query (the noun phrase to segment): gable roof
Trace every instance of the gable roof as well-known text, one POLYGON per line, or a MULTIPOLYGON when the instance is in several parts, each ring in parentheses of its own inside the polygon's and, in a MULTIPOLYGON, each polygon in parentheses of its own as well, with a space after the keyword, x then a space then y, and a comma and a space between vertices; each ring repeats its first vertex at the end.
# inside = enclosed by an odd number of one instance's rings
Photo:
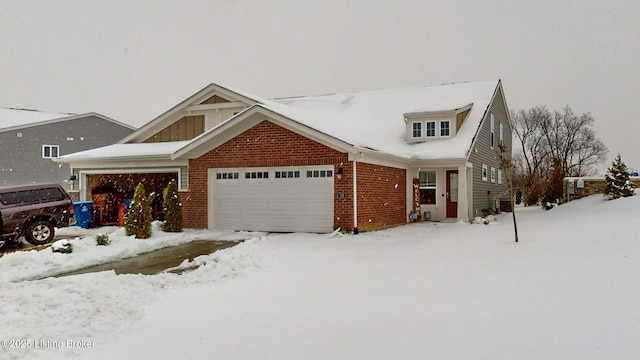
POLYGON ((383 90, 276 99, 265 107, 329 135, 359 147, 410 159, 459 159, 466 158, 477 130, 500 84, 499 80, 493 81, 454 83, 431 86, 423 86, 383 90), (469 114, 455 136, 451 138, 417 143, 407 143, 406 138, 406 130, 402 116, 408 112, 449 113, 472 104, 469 114))
POLYGON ((496 93, 501 86, 501 81, 492 81, 454 83, 431 86, 420 86, 394 89, 283 98, 268 100, 214 84, 209 85, 150 122, 120 142, 122 149, 118 149, 106 147, 64 156, 60 160, 83 160, 126 156, 125 149, 129 146, 133 154, 142 149, 132 146, 165 127, 168 122, 177 120, 187 108, 219 93, 247 104, 248 108, 222 123, 191 140, 144 147, 145 151, 156 148, 159 155, 170 155, 171 159, 201 155, 205 148, 215 146, 217 138, 235 126, 242 128, 239 124, 249 119, 251 114, 262 113, 296 130, 346 150, 370 152, 409 160, 466 159, 477 132, 496 93), (460 109, 469 110, 465 120, 455 136, 446 139, 415 143, 407 143, 404 116, 408 113, 423 113, 441 115, 456 114, 460 109))
POLYGON ((135 130, 135 127, 115 120, 100 114, 94 112, 82 114, 66 113, 51 113, 28 109, 6 108, 0 108, 0 132, 16 130, 31 127, 67 121, 74 120, 86 117, 94 116, 124 127, 135 130))
POLYGON ((244 103, 248 106, 265 101, 266 100, 250 94, 212 83, 202 89, 173 107, 141 127, 130 135, 119 141, 120 144, 129 143, 141 142, 168 126, 174 121, 178 120, 175 116, 181 117, 181 112, 190 106, 200 104, 210 98, 217 95, 225 98, 244 103))

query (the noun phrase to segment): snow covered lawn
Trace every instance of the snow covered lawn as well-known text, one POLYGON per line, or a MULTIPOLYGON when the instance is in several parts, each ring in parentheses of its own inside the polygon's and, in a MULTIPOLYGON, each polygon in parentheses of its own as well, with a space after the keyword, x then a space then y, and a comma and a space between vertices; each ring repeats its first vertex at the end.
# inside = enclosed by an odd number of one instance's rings
MULTIPOLYGON (((24 340, 19 348, 4 348, 3 358, 164 359, 524 359, 576 358, 584 359, 637 358, 640 354, 640 235, 637 224, 640 213, 640 195, 608 202, 598 195, 543 211, 539 208, 519 208, 520 243, 514 244, 510 214, 498 215, 498 222, 487 225, 421 223, 357 235, 293 234, 258 236, 235 247, 195 259, 202 267, 181 275, 117 275, 107 272, 55 279, 15 282, 40 272, 30 267, 58 268, 62 260, 29 260, 30 253, 20 254, 20 262, 10 256, 0 257, 2 341, 24 340)), ((54 254, 68 261, 79 254, 54 254)))

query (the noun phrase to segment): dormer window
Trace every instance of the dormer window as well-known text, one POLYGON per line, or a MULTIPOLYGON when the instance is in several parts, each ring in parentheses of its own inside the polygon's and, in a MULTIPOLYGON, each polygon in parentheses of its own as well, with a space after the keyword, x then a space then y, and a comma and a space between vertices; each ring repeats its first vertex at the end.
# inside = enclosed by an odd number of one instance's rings
POLYGON ((429 141, 435 141, 455 137, 474 104, 470 103, 459 107, 448 108, 430 107, 416 110, 404 114, 406 129, 406 138, 408 143, 415 143, 429 141))
POLYGON ((412 134, 413 138, 418 138, 422 137, 422 123, 420 122, 414 122, 412 126, 412 134))
POLYGON ((426 137, 435 137, 436 133, 436 125, 435 121, 427 121, 426 124, 426 137))
POLYGON ((448 121, 440 121, 440 136, 442 137, 446 137, 450 136, 450 122, 448 121))

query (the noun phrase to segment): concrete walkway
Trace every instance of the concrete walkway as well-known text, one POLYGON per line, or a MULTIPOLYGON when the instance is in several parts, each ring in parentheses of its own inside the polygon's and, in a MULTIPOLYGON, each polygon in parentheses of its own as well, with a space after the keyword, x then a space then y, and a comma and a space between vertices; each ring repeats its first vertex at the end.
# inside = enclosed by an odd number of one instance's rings
POLYGON ((186 259, 192 260, 196 257, 209 254, 219 250, 237 245, 239 241, 220 241, 200 240, 184 244, 161 249, 132 257, 87 268, 63 274, 56 276, 59 277, 111 270, 114 270, 116 274, 136 274, 153 275, 168 269, 174 268, 179 265, 186 259))

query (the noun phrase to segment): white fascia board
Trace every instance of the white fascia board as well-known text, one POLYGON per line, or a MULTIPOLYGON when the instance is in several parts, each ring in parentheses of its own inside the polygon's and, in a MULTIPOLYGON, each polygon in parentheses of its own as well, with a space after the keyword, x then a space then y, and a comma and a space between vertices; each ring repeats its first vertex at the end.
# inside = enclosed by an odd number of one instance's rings
POLYGON ((168 126, 165 122, 170 122, 177 113, 184 111, 195 103, 197 104, 218 93, 222 94, 246 104, 250 106, 258 101, 247 96, 235 92, 219 85, 212 83, 189 97, 149 122, 136 131, 120 141, 119 143, 138 142, 150 137, 168 126))
MULTIPOLYGON (((492 104, 495 100, 499 89, 500 89, 503 96, 502 100, 504 101, 504 92, 502 89, 501 82, 499 79, 498 81, 491 99, 487 104, 486 108, 477 127, 470 146, 466 151, 466 160, 468 160, 471 154, 471 150, 475 147, 476 142, 478 138, 478 135, 486 119, 492 104)), ((508 107, 507 112, 508 114, 508 107)), ((506 102, 505 105, 506 108, 506 102)))
POLYGON ((425 117, 429 117, 434 116, 432 117, 443 116, 453 116, 470 109, 473 107, 473 102, 455 109, 440 110, 438 111, 420 111, 410 112, 403 114, 405 121, 408 119, 425 117))
POLYGON ((434 167, 441 168, 451 168, 455 167, 456 168, 461 165, 465 165, 466 167, 470 167, 468 162, 466 158, 461 158, 457 159, 444 159, 422 160, 416 160, 411 163, 411 167, 427 168, 431 167, 436 168, 434 167))
POLYGON ((188 161, 173 161, 166 158, 152 158, 148 157, 146 158, 130 159, 104 160, 87 160, 67 161, 63 162, 69 164, 71 168, 93 168, 97 169, 108 168, 130 168, 147 167, 188 166, 188 161))

